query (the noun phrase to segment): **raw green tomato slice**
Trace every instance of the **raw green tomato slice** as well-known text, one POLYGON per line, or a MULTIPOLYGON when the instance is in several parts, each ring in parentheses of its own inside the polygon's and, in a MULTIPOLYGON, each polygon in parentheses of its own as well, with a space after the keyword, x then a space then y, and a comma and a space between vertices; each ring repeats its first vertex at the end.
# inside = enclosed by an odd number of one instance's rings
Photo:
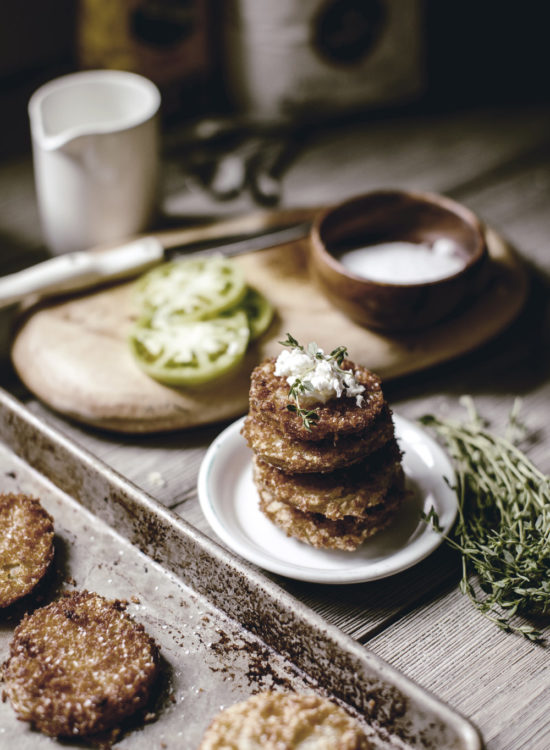
POLYGON ((166 384, 189 386, 206 383, 227 373, 239 364, 245 353, 249 339, 249 329, 246 316, 243 311, 236 311, 230 315, 207 320, 191 321, 158 329, 142 322, 135 325, 129 340, 131 350, 139 366, 151 377, 166 384))
POLYGON ((269 326, 273 318, 274 311, 272 306, 268 300, 254 288, 248 287, 247 292, 237 309, 242 309, 246 313, 250 330, 250 336, 251 340, 255 340, 265 332, 269 326))
POLYGON ((166 263, 148 272, 137 281, 136 290, 137 300, 147 314, 160 317, 154 326, 159 327, 173 320, 194 320, 206 317, 212 317, 223 311, 236 306, 244 298, 247 288, 243 273, 238 265, 223 257, 210 257, 206 258, 194 258, 166 263))

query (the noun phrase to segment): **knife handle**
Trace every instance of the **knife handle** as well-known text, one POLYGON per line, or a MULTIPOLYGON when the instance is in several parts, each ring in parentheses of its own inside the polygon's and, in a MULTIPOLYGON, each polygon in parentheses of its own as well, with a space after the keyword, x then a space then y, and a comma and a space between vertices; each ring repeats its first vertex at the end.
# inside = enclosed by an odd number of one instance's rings
POLYGON ((134 275, 162 261, 164 257, 164 249, 160 241, 153 237, 144 237, 119 247, 91 253, 84 251, 60 255, 10 275, 0 278, 0 308, 19 302, 25 297, 32 294, 47 296, 91 287, 109 280, 119 279, 134 275))

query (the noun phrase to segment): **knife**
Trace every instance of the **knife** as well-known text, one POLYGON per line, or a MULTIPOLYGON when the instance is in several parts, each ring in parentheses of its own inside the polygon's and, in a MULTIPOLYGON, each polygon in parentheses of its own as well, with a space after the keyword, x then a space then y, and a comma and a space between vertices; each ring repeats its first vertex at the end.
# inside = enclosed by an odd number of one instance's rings
POLYGON ((0 278, 0 308, 15 304, 32 294, 47 297, 67 292, 87 289, 109 281, 126 279, 139 274, 165 261, 181 255, 189 256, 220 255, 228 257, 264 249, 304 238, 309 233, 310 222, 301 222, 259 234, 234 237, 230 241, 211 243, 195 243, 166 247, 156 237, 146 236, 112 249, 94 252, 81 251, 57 256, 15 273, 0 278))

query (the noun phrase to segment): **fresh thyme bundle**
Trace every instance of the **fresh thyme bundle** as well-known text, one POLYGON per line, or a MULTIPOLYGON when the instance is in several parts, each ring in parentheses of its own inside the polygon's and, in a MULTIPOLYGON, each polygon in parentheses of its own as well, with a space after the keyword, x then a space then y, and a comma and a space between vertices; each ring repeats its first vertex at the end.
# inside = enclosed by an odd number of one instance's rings
MULTIPOLYGON (((518 436, 517 403, 512 411, 506 435, 500 438, 487 431, 470 398, 462 399, 470 417, 467 422, 461 423, 428 415, 421 419, 422 423, 434 428, 456 463, 458 510, 457 523, 447 540, 462 556, 461 591, 469 597, 477 609, 503 629, 520 633, 531 640, 538 640, 542 634, 531 625, 514 623, 514 615, 550 615, 550 478, 541 473, 515 444, 514 434, 518 436), (480 592, 472 583, 471 574, 477 574, 480 592)), ((439 530, 437 515, 432 511, 424 518, 439 530)))

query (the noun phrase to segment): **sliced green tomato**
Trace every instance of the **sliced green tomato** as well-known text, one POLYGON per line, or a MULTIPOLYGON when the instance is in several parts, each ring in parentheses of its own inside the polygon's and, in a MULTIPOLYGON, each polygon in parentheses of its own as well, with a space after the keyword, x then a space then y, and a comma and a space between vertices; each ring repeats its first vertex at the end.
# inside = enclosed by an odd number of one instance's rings
POLYGON ((134 327, 129 340, 131 350, 139 366, 151 377, 165 384, 191 386, 206 383, 227 373, 240 363, 246 350, 250 334, 246 316, 243 311, 235 311, 233 314, 208 320, 190 321, 158 329, 151 327, 150 322, 138 322, 134 327))
POLYGON ((173 321, 195 320, 217 315, 223 311, 236 306, 244 298, 247 288, 243 273, 237 264, 228 259, 219 257, 194 258, 162 264, 144 275, 137 281, 136 288, 137 300, 146 314, 160 317, 154 326, 159 327, 173 321))
POLYGON ((274 311, 272 306, 268 300, 254 288, 248 287, 245 296, 236 309, 243 310, 246 314, 250 331, 250 339, 255 340, 265 332, 269 326, 273 318, 274 311))

